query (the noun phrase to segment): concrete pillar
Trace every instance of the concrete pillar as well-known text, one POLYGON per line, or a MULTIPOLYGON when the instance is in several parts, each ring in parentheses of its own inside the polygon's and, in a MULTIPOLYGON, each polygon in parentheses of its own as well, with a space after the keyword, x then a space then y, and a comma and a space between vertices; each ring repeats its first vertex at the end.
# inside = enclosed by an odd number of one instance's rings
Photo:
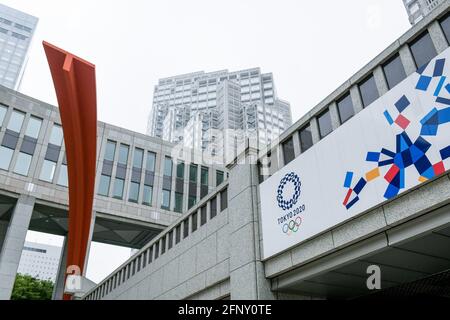
POLYGON ((313 144, 315 144, 319 142, 320 140, 320 133, 319 128, 318 121, 316 117, 312 117, 314 118, 311 118, 310 123, 312 138, 313 144))
POLYGON ((0 257, 0 300, 6 300, 10 299, 14 284, 15 279, 27 233, 31 219, 36 198, 25 195, 21 195, 16 204, 9 223, 0 257))
POLYGON ((438 21, 434 21, 431 25, 429 25, 428 29, 430 36, 438 54, 442 53, 448 46, 447 41, 438 21))
POLYGON ((96 215, 96 211, 93 210, 91 220, 90 229, 90 233, 87 245, 86 256, 82 277, 86 277, 87 270, 88 266, 90 251, 90 249, 92 241, 95 225, 96 215))
POLYGON ((265 278, 264 266, 261 260, 261 254, 259 238, 260 230, 259 226, 258 199, 258 175, 256 161, 256 150, 252 149, 247 149, 245 153, 245 163, 240 160, 237 165, 229 166, 231 170, 230 174, 228 192, 228 211, 230 227, 230 237, 231 241, 230 252, 230 292, 232 300, 257 300, 276 299, 270 288, 270 280, 265 278))
POLYGON ((63 298, 65 285, 65 281, 66 269, 67 268, 66 264, 68 247, 67 242, 67 237, 65 237, 65 238, 61 252, 60 256, 60 260, 57 274, 53 292, 52 296, 52 300, 62 300, 63 298))
POLYGON ((416 71, 417 67, 416 67, 414 59, 408 45, 405 45, 401 47, 399 51, 399 55, 405 70, 406 76, 408 76, 412 74, 416 71))
POLYGON ((374 70, 374 72, 373 72, 376 85, 380 96, 381 96, 388 92, 389 90, 388 86, 383 70, 382 66, 377 66, 374 70))
POLYGON ((301 153, 300 143, 299 134, 298 132, 294 132, 292 135, 293 142, 294 148, 295 157, 298 157, 301 153))
POLYGON ((340 125, 340 120, 338 111, 337 104, 336 102, 332 102, 329 107, 331 120, 332 124, 333 131, 337 129, 340 125))
POLYGON ((352 101, 354 108, 355 114, 359 112, 364 109, 362 99, 359 90, 358 85, 353 85, 350 90, 350 93, 352 101))

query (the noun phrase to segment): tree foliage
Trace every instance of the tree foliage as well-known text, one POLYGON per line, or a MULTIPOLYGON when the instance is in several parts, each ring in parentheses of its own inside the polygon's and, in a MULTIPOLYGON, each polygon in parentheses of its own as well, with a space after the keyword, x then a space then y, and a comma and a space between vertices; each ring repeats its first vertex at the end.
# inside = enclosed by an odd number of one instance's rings
POLYGON ((27 275, 18 274, 16 278, 11 298, 11 300, 49 300, 52 298, 53 286, 54 286, 53 282, 46 280, 40 280, 27 275))

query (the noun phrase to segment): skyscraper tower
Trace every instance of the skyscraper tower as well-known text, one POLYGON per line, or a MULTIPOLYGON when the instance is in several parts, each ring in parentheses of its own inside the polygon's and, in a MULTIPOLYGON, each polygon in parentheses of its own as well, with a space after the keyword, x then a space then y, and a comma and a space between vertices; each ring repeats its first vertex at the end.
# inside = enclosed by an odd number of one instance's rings
POLYGON ((27 61, 27 57, 35 30, 38 22, 38 18, 4 5, 0 4, 0 84, 11 89, 18 90, 24 71, 27 61))
POLYGON ((403 2, 407 11, 410 23, 413 25, 420 21, 442 2, 445 0, 403 0, 403 2))

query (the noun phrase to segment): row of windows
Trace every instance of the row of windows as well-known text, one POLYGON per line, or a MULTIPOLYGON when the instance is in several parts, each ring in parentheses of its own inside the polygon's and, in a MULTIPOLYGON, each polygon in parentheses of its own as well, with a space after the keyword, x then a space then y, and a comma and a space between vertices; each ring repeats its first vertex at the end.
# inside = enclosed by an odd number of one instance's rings
MULTIPOLYGON (((428 31, 426 31, 409 43, 409 48, 417 68, 425 65, 437 55, 437 52, 428 31)), ((397 52, 387 61, 381 66, 389 90, 391 89, 406 78, 406 73, 399 54, 397 52)), ((362 102, 363 109, 379 98, 380 94, 378 90, 374 75, 372 73, 357 85, 362 102)), ((350 91, 339 98, 336 102, 339 119, 341 125, 354 116, 355 111, 350 91)), ((332 119, 330 109, 328 108, 317 116, 317 120, 319 129, 319 135, 321 139, 325 137, 333 131, 332 119)), ((313 143, 310 125, 308 125, 299 131, 299 135, 301 151, 302 153, 311 147, 313 143)), ((295 158, 294 145, 292 137, 282 143, 282 147, 284 159, 284 164, 287 164, 295 158)), ((446 15, 440 22, 441 27, 449 43, 450 43, 450 15, 446 15)))
POLYGON ((96 300, 100 299, 132 277, 175 246, 181 242, 181 240, 186 238, 191 234, 197 231, 199 227, 205 225, 207 221, 213 219, 217 216, 219 209, 221 213, 228 207, 228 198, 227 189, 225 188, 220 193, 213 197, 204 205, 184 220, 167 232, 159 239, 152 244, 149 248, 147 248, 129 263, 93 292, 86 298, 89 300, 96 300), (209 220, 208 218, 208 210, 209 211, 209 220))

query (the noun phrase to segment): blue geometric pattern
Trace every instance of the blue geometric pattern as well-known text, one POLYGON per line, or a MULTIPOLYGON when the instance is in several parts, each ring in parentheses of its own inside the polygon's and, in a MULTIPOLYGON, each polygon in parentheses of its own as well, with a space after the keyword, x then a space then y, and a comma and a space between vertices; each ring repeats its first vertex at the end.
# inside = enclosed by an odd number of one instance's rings
POLYGON ((288 210, 292 208, 297 202, 301 192, 301 183, 300 179, 295 173, 291 172, 286 175, 280 182, 280 184, 277 191, 277 198, 278 206, 284 210, 288 210), (291 199, 287 200, 284 199, 283 194, 284 188, 288 182, 290 182, 294 184, 294 193, 291 199))
POLYGON ((445 63, 445 59, 439 59, 435 61, 433 72, 431 76, 423 74, 428 67, 429 63, 418 69, 417 72, 420 75, 415 88, 421 91, 428 91, 434 78, 439 78, 436 88, 432 91, 437 103, 445 105, 447 107, 440 109, 434 106, 431 110, 420 122, 422 126, 420 134, 413 143, 406 130, 411 122, 402 114, 411 104, 407 97, 404 95, 394 104, 399 116, 394 120, 391 113, 385 110, 383 114, 390 126, 396 125, 403 130, 396 137, 396 148, 395 152, 384 148, 379 152, 368 152, 366 158, 367 162, 377 163, 377 167, 366 173, 366 179, 361 178, 352 189, 353 172, 348 172, 346 176, 344 186, 348 190, 343 204, 348 210, 360 200, 360 195, 367 183, 381 176, 380 171, 381 167, 390 166, 383 178, 388 182, 384 197, 390 199, 398 195, 401 190, 405 188, 405 169, 409 167, 414 167, 418 173, 421 182, 431 179, 445 172, 444 160, 450 158, 450 145, 440 150, 440 156, 442 161, 432 164, 427 155, 427 153, 431 147, 431 143, 424 138, 426 136, 436 136, 440 126, 450 122, 450 99, 440 96, 443 87, 447 93, 450 93, 450 82, 445 85, 447 78, 443 74, 445 63))

